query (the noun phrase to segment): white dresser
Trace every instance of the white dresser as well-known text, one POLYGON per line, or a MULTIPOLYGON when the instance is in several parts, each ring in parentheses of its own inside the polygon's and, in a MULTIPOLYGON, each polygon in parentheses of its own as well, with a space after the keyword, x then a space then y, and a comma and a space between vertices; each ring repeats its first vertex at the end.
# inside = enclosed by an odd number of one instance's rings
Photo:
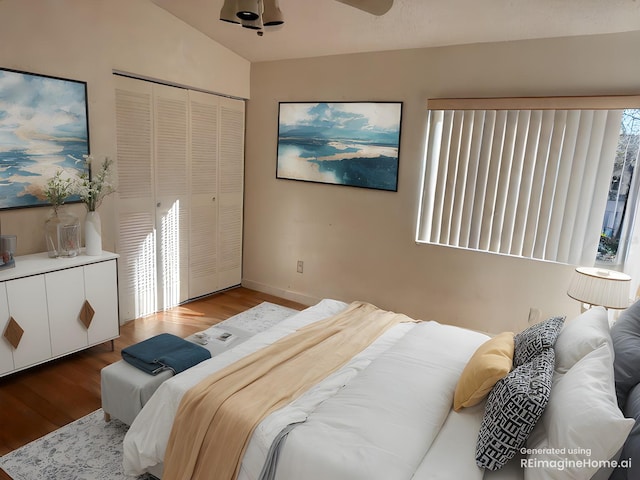
POLYGON ((119 337, 117 269, 117 255, 106 251, 99 256, 87 256, 83 254, 73 258, 48 258, 47 252, 15 257, 16 267, 0 271, 0 363, 0 376, 5 375, 119 337))

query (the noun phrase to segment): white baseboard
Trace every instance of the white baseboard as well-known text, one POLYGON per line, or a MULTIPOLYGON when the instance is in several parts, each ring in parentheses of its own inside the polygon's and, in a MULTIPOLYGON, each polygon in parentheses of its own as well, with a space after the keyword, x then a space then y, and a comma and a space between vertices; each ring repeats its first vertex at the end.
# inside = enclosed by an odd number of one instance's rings
POLYGON ((307 305, 314 305, 322 299, 300 293, 275 287, 246 279, 243 279, 241 283, 243 287, 265 293, 307 305))

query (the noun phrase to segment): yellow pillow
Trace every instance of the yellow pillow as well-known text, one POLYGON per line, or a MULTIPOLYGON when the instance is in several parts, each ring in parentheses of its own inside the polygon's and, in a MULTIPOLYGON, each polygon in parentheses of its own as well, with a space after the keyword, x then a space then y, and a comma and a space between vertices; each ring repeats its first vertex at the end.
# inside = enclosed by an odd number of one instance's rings
POLYGON ((457 385, 454 397, 454 410, 458 411, 464 407, 468 407, 478 404, 485 398, 496 383, 510 372, 513 364, 514 348, 514 334, 510 332, 504 332, 487 341, 479 347, 468 362, 463 371, 457 385))

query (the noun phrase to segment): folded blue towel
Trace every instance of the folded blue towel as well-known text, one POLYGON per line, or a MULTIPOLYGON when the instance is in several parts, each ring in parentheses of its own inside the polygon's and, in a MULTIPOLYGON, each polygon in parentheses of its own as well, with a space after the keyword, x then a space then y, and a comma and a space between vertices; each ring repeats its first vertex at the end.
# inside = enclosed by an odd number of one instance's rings
POLYGON ((163 333, 128 347, 122 350, 122 356, 124 360, 143 371, 152 375, 156 375, 164 370, 171 369, 175 375, 211 357, 211 353, 205 348, 171 334, 163 333))

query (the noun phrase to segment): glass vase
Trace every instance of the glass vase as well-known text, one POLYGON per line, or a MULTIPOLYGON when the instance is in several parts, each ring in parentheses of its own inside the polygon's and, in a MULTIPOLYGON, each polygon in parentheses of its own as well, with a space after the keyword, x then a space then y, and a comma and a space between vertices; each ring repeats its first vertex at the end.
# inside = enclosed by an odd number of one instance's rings
POLYGON ((49 258, 66 257, 74 257, 78 255, 80 247, 80 226, 78 217, 70 213, 58 208, 53 210, 45 222, 45 239, 49 258))

